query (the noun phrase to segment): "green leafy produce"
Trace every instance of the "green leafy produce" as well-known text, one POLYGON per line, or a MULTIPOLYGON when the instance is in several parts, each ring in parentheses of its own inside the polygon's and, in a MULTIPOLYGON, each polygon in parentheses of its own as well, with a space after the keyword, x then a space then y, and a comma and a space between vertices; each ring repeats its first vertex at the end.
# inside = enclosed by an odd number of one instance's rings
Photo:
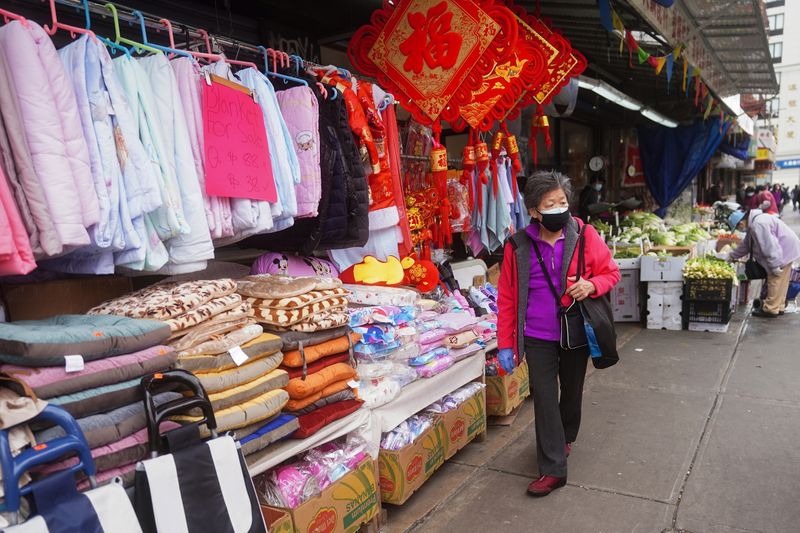
POLYGON ((738 278, 735 267, 723 260, 718 259, 712 256, 707 256, 690 259, 686 263, 683 270, 684 278, 691 279, 730 279, 736 281, 738 278))
POLYGON ((599 219, 594 219, 596 220, 592 220, 590 224, 596 229, 598 233, 603 233, 606 235, 610 235, 612 231, 611 225, 599 219))
POLYGON ((630 247, 626 247, 622 248, 617 248, 616 253, 614 253, 614 259, 629 259, 636 258, 640 257, 641 253, 640 248, 630 247))

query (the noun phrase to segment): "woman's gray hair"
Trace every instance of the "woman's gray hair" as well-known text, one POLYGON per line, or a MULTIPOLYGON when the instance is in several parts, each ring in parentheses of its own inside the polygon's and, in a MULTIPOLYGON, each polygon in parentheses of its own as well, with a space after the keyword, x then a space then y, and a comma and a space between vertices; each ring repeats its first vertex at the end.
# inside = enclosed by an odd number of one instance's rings
POLYGON ((572 187, 570 178, 563 174, 557 171, 552 170, 550 171, 536 171, 529 176, 525 185, 524 196, 525 205, 527 209, 537 208, 540 204, 544 195, 555 190, 563 190, 568 200, 572 197, 572 187))

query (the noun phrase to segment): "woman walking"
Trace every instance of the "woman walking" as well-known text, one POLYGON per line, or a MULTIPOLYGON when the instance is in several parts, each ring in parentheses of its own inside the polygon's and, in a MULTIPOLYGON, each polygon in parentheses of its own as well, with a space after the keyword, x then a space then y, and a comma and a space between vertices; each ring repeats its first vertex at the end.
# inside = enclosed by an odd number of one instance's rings
POLYGON ((584 224, 569 214, 569 200, 572 191, 569 178, 557 172, 537 172, 528 178, 525 188, 525 203, 532 218, 531 225, 513 236, 506 244, 499 285, 498 345, 501 365, 507 370, 515 368, 514 359, 527 358, 534 400, 537 458, 540 477, 528 486, 528 493, 533 496, 544 496, 567 483, 567 458, 579 431, 584 380, 589 352, 588 348, 566 349, 561 345, 561 314, 577 301, 605 296, 620 279, 619 270, 607 246, 592 226, 585 227, 585 270, 582 277, 577 277, 579 232, 584 224))

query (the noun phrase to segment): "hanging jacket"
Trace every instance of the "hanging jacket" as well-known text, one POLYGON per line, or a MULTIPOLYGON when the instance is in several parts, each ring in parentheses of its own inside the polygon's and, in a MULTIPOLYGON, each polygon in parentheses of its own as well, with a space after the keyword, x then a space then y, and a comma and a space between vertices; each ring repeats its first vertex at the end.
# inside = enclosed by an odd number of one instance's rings
POLYGON ((167 252, 150 220, 149 214, 160 208, 163 204, 162 194, 158 186, 158 177, 155 171, 157 167, 153 165, 139 137, 138 124, 116 71, 115 66, 106 48, 101 42, 89 39, 87 46, 94 49, 100 62, 103 83, 108 99, 107 104, 112 107, 111 119, 114 143, 121 174, 121 219, 126 230, 124 250, 114 252, 114 264, 137 270, 155 271, 165 264, 168 258, 167 252), (129 216, 134 233, 128 233, 124 221, 129 216))
POLYGON ((190 231, 190 227, 185 218, 175 165, 174 153, 169 150, 163 136, 162 126, 155 95, 147 74, 138 61, 123 55, 113 60, 121 84, 126 93, 133 116, 137 122, 139 138, 147 153, 162 197, 162 206, 148 215, 148 219, 155 229, 160 239, 164 241, 190 231))
POLYGON ((15 204, 13 195, 1 166, 0 167, 0 276, 13 275, 24 275, 36 268, 36 264, 26 230, 25 226, 15 204))
POLYGON ((11 21, 0 28, 0 53, 4 56, 5 64, 0 76, 4 78, 3 89, 10 91, 1 102, 6 127, 22 127, 28 154, 34 171, 17 174, 30 201, 36 204, 32 211, 48 211, 59 242, 47 241, 48 255, 60 254, 72 247, 89 245, 90 240, 86 229, 100 221, 99 210, 90 169, 86 142, 81 132, 74 93, 50 38, 36 22, 11 21), (38 205, 42 190, 46 205, 38 205))
MULTIPOLYGON (((21 217, 24 224, 35 256, 40 257, 59 253, 62 249, 61 241, 55 229, 55 225, 48 208, 43 188, 36 175, 32 159, 25 140, 23 127, 14 95, 10 88, 8 76, 0 75, 0 165, 4 170, 21 217)), ((4 54, 0 53, 0 74, 7 70, 4 54)))
POLYGON ((206 217, 212 239, 219 239, 225 237, 232 237, 234 233, 231 216, 230 201, 228 197, 210 196, 205 191, 204 144, 204 128, 202 112, 201 75, 200 67, 195 59, 191 57, 178 57, 170 62, 176 77, 181 101, 186 119, 196 172, 198 176, 204 200, 206 217))
MULTIPOLYGON (((528 294, 531 268, 538 268, 538 265, 531 264, 531 239, 523 228, 506 242, 498 287, 498 313, 497 336, 499 349, 513 349, 516 356, 521 359, 524 355, 524 342, 525 320, 528 307, 528 294)), ((585 232, 585 256, 586 270, 583 276, 595 285, 596 291, 590 298, 598 298, 608 294, 620 279, 619 269, 610 251, 593 226, 587 226, 585 232)), ((567 278, 577 276, 578 253, 575 253, 578 243, 578 233, 584 223, 578 219, 572 218, 564 230, 563 258, 561 268, 561 278, 558 286, 562 287, 561 306, 568 307, 574 300, 566 294, 566 290, 575 283, 567 278)))
POLYGON ((186 120, 178 91, 176 78, 169 61, 164 54, 155 54, 139 60, 150 81, 155 99, 156 110, 161 118, 160 123, 169 165, 174 165, 174 172, 179 188, 185 219, 190 231, 181 234, 165 242, 169 255, 169 261, 160 271, 169 275, 205 270, 208 259, 214 258, 214 248, 210 235, 200 183, 196 170, 186 120))
POLYGON ((278 92, 277 98, 280 108, 280 113, 293 142, 293 149, 299 162, 300 180, 295 187, 297 198, 297 218, 316 216, 321 193, 319 133, 319 117, 318 102, 312 90, 307 86, 298 86, 278 92))

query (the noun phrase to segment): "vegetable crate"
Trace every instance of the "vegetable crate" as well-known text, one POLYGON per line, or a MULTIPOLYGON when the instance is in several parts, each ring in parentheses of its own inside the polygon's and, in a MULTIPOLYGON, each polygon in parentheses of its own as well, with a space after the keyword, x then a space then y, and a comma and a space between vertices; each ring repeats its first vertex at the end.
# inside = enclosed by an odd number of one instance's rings
POLYGON ((683 307, 683 318, 685 323, 702 323, 727 324, 730 320, 732 312, 729 301, 690 301, 684 300, 683 307))
POLYGON ((685 284, 684 301, 721 302, 731 302, 733 293, 733 280, 729 279, 695 279, 691 278, 685 280, 685 284))

